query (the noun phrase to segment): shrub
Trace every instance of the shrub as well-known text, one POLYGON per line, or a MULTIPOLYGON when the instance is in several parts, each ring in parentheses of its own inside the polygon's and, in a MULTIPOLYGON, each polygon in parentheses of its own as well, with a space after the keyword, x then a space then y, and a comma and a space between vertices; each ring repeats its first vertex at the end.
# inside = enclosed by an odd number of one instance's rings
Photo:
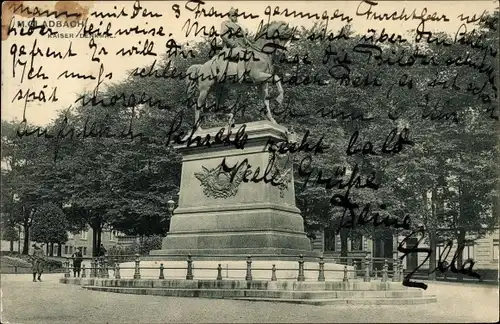
POLYGON ((44 264, 45 268, 45 271, 50 272, 57 270, 63 270, 63 266, 61 261, 59 261, 51 259, 47 259, 44 264))
POLYGON ((21 258, 15 257, 6 256, 2 256, 0 259, 3 265, 8 265, 18 267, 24 267, 26 268, 31 267, 31 263, 21 258))
POLYGON ((111 247, 108 251, 108 262, 109 266, 114 266, 115 260, 119 262, 126 262, 135 260, 135 255, 138 254, 143 256, 148 255, 151 250, 161 249, 163 237, 156 235, 154 235, 149 237, 145 237, 142 241, 142 245, 134 241, 132 244, 124 247, 119 246, 115 246, 111 247))
POLYGON ((124 262, 131 261, 135 260, 135 254, 139 253, 139 248, 138 244, 134 242, 132 245, 124 247, 116 246, 111 247, 108 251, 108 263, 110 267, 114 266, 115 260, 120 263, 120 262, 124 262))
POLYGON ((157 250, 161 249, 162 245, 163 237, 157 235, 153 235, 145 238, 141 247, 140 248, 140 254, 143 255, 148 255, 151 250, 157 250))

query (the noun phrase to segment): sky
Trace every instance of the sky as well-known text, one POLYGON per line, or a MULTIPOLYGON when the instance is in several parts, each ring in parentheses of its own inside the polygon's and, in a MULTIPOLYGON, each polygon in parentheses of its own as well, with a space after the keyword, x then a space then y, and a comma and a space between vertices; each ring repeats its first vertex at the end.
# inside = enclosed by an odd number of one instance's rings
MULTIPOLYGON (((103 81, 102 88, 111 83, 121 82, 127 78, 129 71, 137 67, 147 66, 165 52, 165 43, 171 38, 180 43, 198 41, 195 36, 186 37, 183 27, 187 19, 195 20, 195 12, 187 10, 186 6, 194 8, 195 4, 182 1, 140 1, 140 16, 130 19, 136 5, 133 1, 81 1, 77 3, 66 2, 63 7, 86 14, 88 18, 87 25, 94 24, 94 28, 101 26, 104 31, 106 24, 111 23, 111 31, 138 26, 147 30, 162 26, 165 36, 120 35, 115 38, 95 38, 93 45, 90 38, 82 38, 77 35, 81 27, 52 27, 67 38, 50 38, 46 35, 18 36, 12 34, 2 38, 2 105, 1 114, 2 120, 21 120, 23 116, 25 100, 15 100, 33 91, 38 98, 42 90, 47 100, 55 88, 57 102, 42 102, 36 100, 26 104, 26 116, 29 122, 38 125, 46 125, 63 109, 69 109, 81 92, 95 89, 97 80, 67 79, 58 76, 65 71, 98 76, 102 62, 103 76, 112 72, 112 79, 103 81), (154 43, 154 49, 158 57, 137 55, 129 56, 114 55, 122 48, 137 46, 141 49, 146 40, 154 43), (35 78, 31 80, 27 80, 31 59, 29 53, 35 41, 42 54, 33 58, 34 73, 41 67, 48 79, 35 78), (122 8, 128 17, 100 19, 92 16, 92 12, 108 12, 118 14, 122 8), (46 57, 46 52, 59 51, 64 55, 70 46, 75 56, 62 59, 46 57), (144 9, 161 14, 160 18, 141 18, 144 9), (103 46, 108 55, 98 55, 100 62, 92 61, 93 54, 99 52, 103 46), (180 17, 176 17, 175 5, 179 6, 180 17), (21 83, 24 61, 26 67, 24 79, 21 83)), ((385 28, 389 33, 404 34, 408 30, 417 28, 418 21, 379 21, 356 15, 367 11, 371 5, 360 1, 207 1, 202 7, 208 13, 212 7, 219 13, 225 13, 233 6, 244 12, 260 16, 256 19, 240 19, 241 24, 250 30, 255 31, 261 20, 267 21, 266 10, 281 12, 287 10, 322 15, 324 11, 331 16, 337 11, 353 18, 353 30, 357 33, 365 33, 370 27, 379 30, 385 28)), ((457 18, 460 14, 480 16, 485 11, 493 12, 498 6, 498 1, 381 1, 370 7, 373 12, 390 14, 395 11, 399 13, 404 9, 407 14, 415 10, 420 14, 425 7, 428 14, 446 15, 450 22, 426 22, 426 29, 454 34, 462 22, 457 18)), ((27 7, 62 11, 60 3, 47 1, 23 2, 27 7)), ((293 26, 311 27, 315 20, 303 18, 288 18, 277 15, 271 19, 287 21, 293 26)), ((216 17, 198 17, 199 25, 213 26, 219 31, 223 19, 216 17)), ((329 21, 329 28, 335 33, 345 24, 339 19, 329 21)), ((9 3, 3 3, 2 23, 10 21, 4 12, 9 3)), ((26 22, 31 19, 14 14, 14 20, 26 22)), ((56 23, 54 17, 36 20, 56 23)))

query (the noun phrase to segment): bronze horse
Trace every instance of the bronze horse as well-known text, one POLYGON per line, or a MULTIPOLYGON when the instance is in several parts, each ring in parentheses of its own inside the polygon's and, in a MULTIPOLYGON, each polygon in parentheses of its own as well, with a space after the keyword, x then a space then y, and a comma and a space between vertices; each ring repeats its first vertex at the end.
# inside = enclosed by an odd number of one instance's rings
MULTIPOLYGON (((265 106, 267 111, 266 116, 271 122, 276 123, 271 113, 268 95, 269 82, 275 83, 279 92, 276 101, 281 105, 283 101, 283 89, 281 84, 281 80, 278 76, 273 74, 273 57, 276 52, 282 50, 286 50, 286 46, 291 40, 294 35, 293 29, 289 27, 287 23, 280 21, 275 21, 263 26, 255 37, 255 42, 245 49, 248 55, 245 59, 245 70, 243 74, 260 87, 259 95, 265 106)), ((241 71, 237 71, 238 66, 237 62, 232 61, 223 55, 220 54, 215 56, 204 64, 197 64, 190 66, 187 70, 187 90, 188 102, 191 102, 197 89, 199 93, 195 110, 195 123, 199 123, 200 111, 205 108, 207 95, 214 85, 221 86, 226 80, 233 79, 235 83, 243 83, 243 78, 239 78, 241 71)), ((216 100, 221 100, 218 96, 216 100)))

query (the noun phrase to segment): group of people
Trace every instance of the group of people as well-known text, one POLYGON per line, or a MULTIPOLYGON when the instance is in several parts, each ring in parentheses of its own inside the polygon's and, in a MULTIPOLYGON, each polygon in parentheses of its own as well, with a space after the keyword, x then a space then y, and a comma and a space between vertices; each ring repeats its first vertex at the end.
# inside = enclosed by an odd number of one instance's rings
MULTIPOLYGON (((32 245, 34 249, 33 251, 32 258, 33 264, 32 268, 33 276, 33 282, 39 281, 42 282, 41 277, 43 273, 44 269, 44 264, 46 259, 45 254, 41 246, 35 244, 32 245)), ((80 277, 81 271, 81 267, 83 260, 82 248, 78 247, 71 257, 73 261, 73 273, 74 277, 80 277)), ((104 257, 107 252, 103 244, 101 244, 98 254, 99 257, 104 257)))

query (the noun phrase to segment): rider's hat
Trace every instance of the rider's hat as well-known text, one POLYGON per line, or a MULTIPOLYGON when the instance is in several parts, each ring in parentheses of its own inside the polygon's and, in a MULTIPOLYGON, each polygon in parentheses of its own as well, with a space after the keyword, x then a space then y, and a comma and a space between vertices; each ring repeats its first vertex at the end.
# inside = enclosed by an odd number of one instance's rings
POLYGON ((236 9, 232 7, 231 8, 228 13, 228 17, 230 17, 237 16, 238 12, 238 9, 236 9))

